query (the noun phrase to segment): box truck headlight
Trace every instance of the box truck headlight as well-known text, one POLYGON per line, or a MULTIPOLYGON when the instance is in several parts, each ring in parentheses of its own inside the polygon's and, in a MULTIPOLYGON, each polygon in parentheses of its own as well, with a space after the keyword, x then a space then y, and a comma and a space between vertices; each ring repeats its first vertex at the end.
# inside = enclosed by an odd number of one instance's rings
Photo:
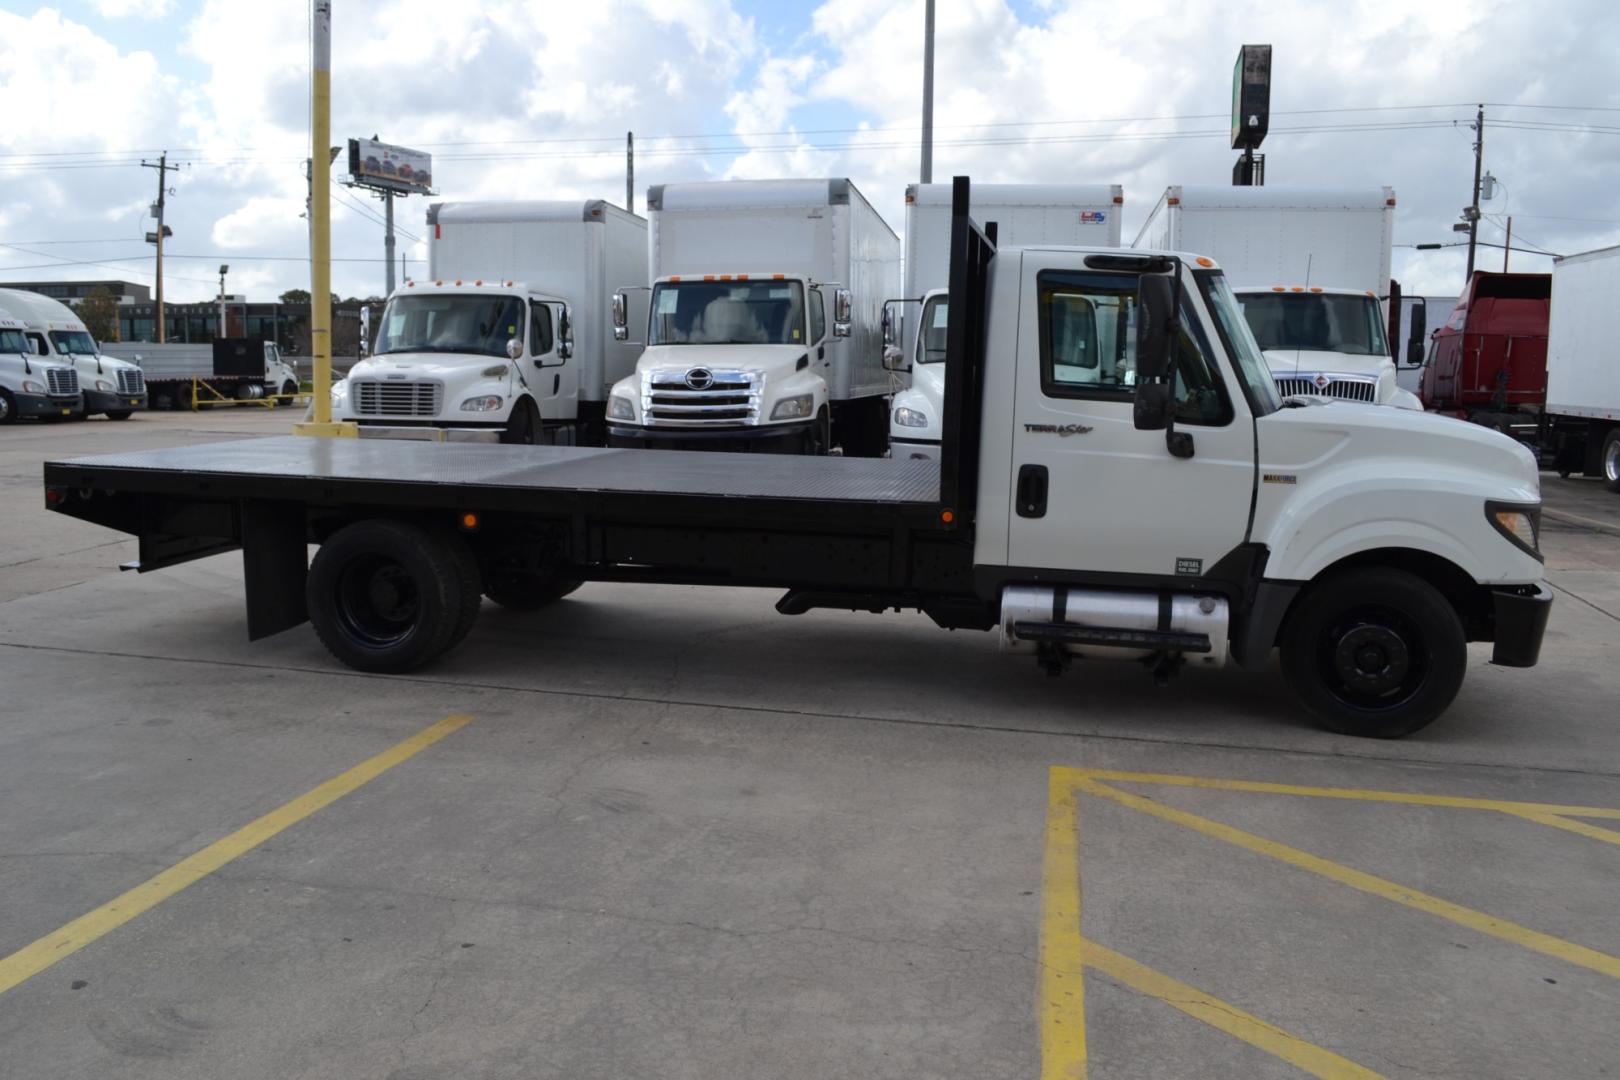
POLYGON ((609 409, 609 418, 619 420, 636 421, 636 410, 635 405, 631 398, 621 395, 614 395, 610 398, 609 409))
POLYGON ((1488 502, 1486 509, 1488 517, 1495 528, 1514 545, 1539 559, 1538 541, 1540 506, 1518 506, 1488 502))
POLYGON ((26 380, 21 383, 21 387, 24 392, 42 394, 46 392, 46 388, 40 383, 26 380))
POLYGON ((112 383, 103 379, 99 379, 95 381, 95 387, 98 391, 109 392, 113 391, 114 387, 112 383))
POLYGON ((460 406, 460 410, 473 412, 492 411, 501 409, 504 403, 503 397, 496 395, 483 395, 465 399, 460 406))
POLYGON ((782 400, 776 404, 771 413, 771 420, 777 420, 808 418, 813 414, 814 406, 814 394, 804 394, 782 400))
POLYGON ((893 411, 893 423, 901 427, 924 428, 930 425, 926 413, 907 407, 899 407, 893 411))

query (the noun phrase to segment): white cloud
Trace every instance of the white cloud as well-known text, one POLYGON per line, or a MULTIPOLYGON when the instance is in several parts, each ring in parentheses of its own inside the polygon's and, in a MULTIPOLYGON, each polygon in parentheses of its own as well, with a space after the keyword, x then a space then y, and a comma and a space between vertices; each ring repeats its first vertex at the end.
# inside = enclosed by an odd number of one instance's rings
POLYGON ((160 18, 169 14, 174 8, 174 0, 94 0, 95 8, 105 18, 119 18, 133 16, 148 19, 160 18))

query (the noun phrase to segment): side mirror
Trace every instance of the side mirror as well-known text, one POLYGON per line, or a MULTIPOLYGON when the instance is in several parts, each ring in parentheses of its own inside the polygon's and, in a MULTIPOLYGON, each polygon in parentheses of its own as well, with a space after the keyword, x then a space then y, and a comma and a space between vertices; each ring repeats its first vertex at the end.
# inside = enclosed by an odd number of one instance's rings
POLYGON ((1164 430, 1169 428, 1174 412, 1173 384, 1162 381, 1150 382, 1138 382, 1135 388, 1133 414, 1134 427, 1138 430, 1164 430))
POLYGON ((1419 300, 1412 306, 1407 345, 1407 364, 1414 367, 1421 366, 1423 362, 1424 343, 1426 338, 1426 302, 1419 300))
POLYGON ((835 291, 834 314, 834 337, 846 338, 851 335, 851 327, 853 300, 851 291, 847 289, 839 289, 835 291))
POLYGON ((524 345, 521 339, 513 338, 506 343, 506 352, 510 359, 516 361, 522 358, 524 350, 524 345))
POLYGON ((1150 273, 1139 278, 1135 333, 1135 365, 1137 380, 1134 391, 1133 422, 1136 430, 1165 430, 1170 427, 1174 408, 1174 386, 1169 379, 1172 347, 1175 339, 1173 282, 1169 277, 1150 273))
POLYGON ((626 295, 622 292, 613 293, 611 304, 611 317, 614 341, 626 341, 628 337, 628 309, 626 295))
POLYGON ((889 305, 885 305, 882 315, 882 341, 886 348, 885 356, 887 360, 887 349, 896 345, 896 332, 895 321, 893 317, 893 308, 889 305))
POLYGON ((559 359, 566 361, 573 355, 573 338, 570 311, 566 306, 561 309, 559 320, 559 337, 557 349, 559 359))
POLYGON ((883 367, 887 370, 893 372, 903 372, 911 370, 910 365, 906 364, 903 350, 897 345, 889 344, 883 350, 883 367))

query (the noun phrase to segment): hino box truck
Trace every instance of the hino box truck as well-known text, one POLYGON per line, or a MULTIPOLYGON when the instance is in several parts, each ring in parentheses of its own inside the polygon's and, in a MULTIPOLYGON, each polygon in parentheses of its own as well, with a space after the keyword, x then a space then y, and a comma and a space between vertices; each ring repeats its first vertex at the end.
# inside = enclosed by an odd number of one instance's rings
POLYGON ((38 354, 29 338, 26 323, 0 311, 0 425, 11 424, 25 417, 60 420, 81 413, 84 407, 76 367, 38 354))
MULTIPOLYGON (((886 336, 888 367, 909 376, 909 386, 895 395, 890 413, 889 447, 893 456, 938 460, 940 448, 949 272, 952 188, 951 184, 908 184, 906 197, 904 284, 903 300, 889 305, 886 336)), ((1119 247, 1124 193, 1120 185, 987 184, 973 186, 973 218, 997 230, 996 241, 999 246, 1053 245, 1119 247)))
POLYGON ((76 369, 83 404, 74 412, 74 416, 103 415, 112 420, 128 420, 134 411, 147 407, 146 389, 141 370, 133 364, 103 354, 100 346, 73 309, 55 299, 25 290, 0 289, 0 311, 24 323, 24 332, 36 355, 51 357, 76 369))
MULTIPOLYGON (((1283 394, 1330 396, 1421 409, 1417 396, 1399 387, 1382 299, 1396 297, 1391 309, 1399 313, 1399 299, 1391 280, 1392 242, 1396 199, 1392 188, 1306 189, 1174 185, 1166 189, 1139 232, 1134 247, 1203 251, 1222 264, 1283 394)), ((1423 323, 1414 318, 1414 358, 1422 356, 1423 323)))
POLYGON ((1536 663, 1552 599, 1536 544, 1540 507, 1537 464, 1527 449, 1499 433, 1432 414, 1325 399, 1282 398, 1217 264, 1195 254, 1091 248, 995 248, 969 215, 968 180, 956 180, 942 449, 939 461, 325 440, 292 436, 46 462, 43 480, 47 508, 138 536, 141 572, 241 549, 249 636, 258 639, 308 622, 339 661, 369 672, 404 672, 424 665, 466 637, 486 596, 503 605, 532 608, 557 600, 586 580, 781 589, 778 611, 919 609, 942 627, 991 631, 1001 646, 1057 674, 1075 657, 1134 659, 1165 679, 1184 667, 1266 669, 1280 646, 1282 671, 1309 710, 1334 731, 1393 738, 1428 724, 1450 704, 1464 679, 1470 641, 1490 641, 1494 663, 1525 667, 1536 663), (1118 378, 1099 385, 1082 361, 1100 351, 1118 378))
POLYGON ((633 369, 639 349, 610 338, 609 305, 614 289, 647 281, 646 220, 602 200, 435 203, 428 210, 429 275, 396 288, 382 314, 373 353, 354 365, 333 391, 333 418, 356 422, 362 437, 603 445, 607 389, 633 369))
POLYGON ((1555 259, 1551 277, 1551 310, 1546 347, 1546 394, 1544 447, 1551 450, 1557 470, 1566 477, 1573 472, 1602 477, 1610 491, 1620 492, 1620 356, 1615 349, 1620 337, 1620 247, 1611 247, 1555 259))
MULTIPOLYGON (((652 284, 649 318, 635 327, 647 344, 633 374, 616 384, 609 405, 609 445, 620 447, 744 450, 821 454, 838 445, 846 456, 880 456, 886 445, 891 378, 883 363, 882 316, 884 303, 900 289, 900 240, 849 180, 837 179, 732 181, 654 186, 648 192, 652 284)), ((615 333, 628 336, 631 327, 626 290, 615 305, 615 333)))

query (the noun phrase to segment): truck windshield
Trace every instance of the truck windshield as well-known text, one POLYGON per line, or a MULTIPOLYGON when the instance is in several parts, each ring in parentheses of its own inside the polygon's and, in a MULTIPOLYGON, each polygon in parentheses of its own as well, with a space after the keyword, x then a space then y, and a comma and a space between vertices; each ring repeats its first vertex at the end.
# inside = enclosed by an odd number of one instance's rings
POLYGON ((741 343, 807 345, 802 287, 798 282, 773 280, 736 282, 687 281, 658 283, 652 294, 649 345, 741 343))
POLYGON ((87 331, 51 331, 50 337, 58 354, 66 355, 96 355, 98 351, 95 341, 87 331))
POLYGON ((943 363, 946 358, 946 338, 949 296, 936 296, 928 299, 922 309, 916 359, 918 363, 943 363))
POLYGON ((1241 300, 1243 312, 1262 350, 1291 350, 1335 352, 1352 355, 1389 356, 1389 351, 1379 303, 1373 296, 1357 295, 1266 292, 1262 293, 1245 293, 1241 300))
POLYGON ((1281 403, 1272 375, 1239 304, 1224 275, 1218 271, 1195 271, 1194 275, 1206 302, 1216 319, 1224 342, 1246 389, 1246 394, 1257 417, 1279 410, 1281 403))
POLYGON ((21 331, 13 329, 2 329, 0 333, 0 353, 11 354, 27 354, 32 352, 29 343, 21 331))
POLYGON ((387 303, 374 354, 413 352, 442 352, 507 357, 506 343, 513 338, 523 340, 526 319, 523 300, 509 296, 436 295, 431 293, 395 297, 387 303))

